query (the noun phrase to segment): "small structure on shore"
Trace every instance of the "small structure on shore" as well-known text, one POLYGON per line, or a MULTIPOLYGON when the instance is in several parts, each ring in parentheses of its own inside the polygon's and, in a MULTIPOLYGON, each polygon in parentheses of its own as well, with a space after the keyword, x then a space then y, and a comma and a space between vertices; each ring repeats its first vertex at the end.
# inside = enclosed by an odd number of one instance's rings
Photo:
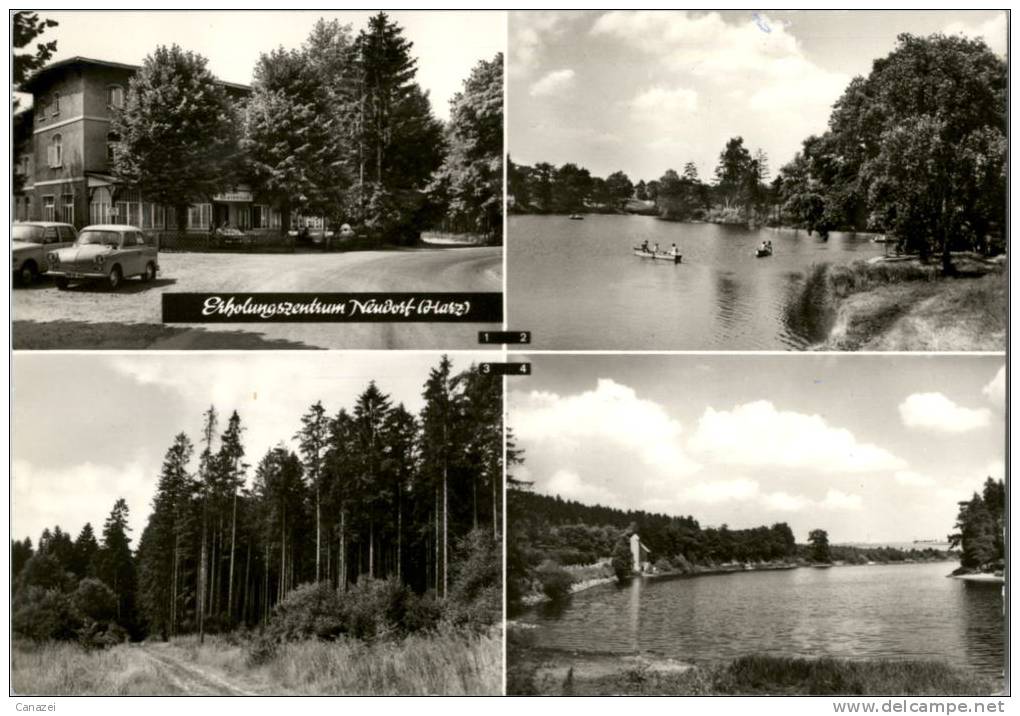
POLYGON ((633 533, 630 538, 630 544, 632 559, 632 568, 633 572, 639 574, 650 570, 651 565, 650 560, 650 552, 646 546, 642 544, 638 533, 633 533))

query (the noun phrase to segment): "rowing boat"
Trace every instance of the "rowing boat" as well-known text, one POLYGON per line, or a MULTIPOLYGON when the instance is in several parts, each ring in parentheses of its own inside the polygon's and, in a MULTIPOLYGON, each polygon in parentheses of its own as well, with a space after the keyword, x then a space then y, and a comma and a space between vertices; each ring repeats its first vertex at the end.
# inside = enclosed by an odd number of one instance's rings
POLYGON ((640 247, 634 247, 633 250, 634 255, 644 258, 649 258, 661 260, 671 261, 675 264, 679 264, 682 263, 682 255, 678 254, 673 254, 666 252, 660 252, 656 253, 649 251, 642 250, 640 247))
POLYGON ((760 249, 760 248, 756 250, 756 257, 767 257, 772 255, 772 249, 760 249))

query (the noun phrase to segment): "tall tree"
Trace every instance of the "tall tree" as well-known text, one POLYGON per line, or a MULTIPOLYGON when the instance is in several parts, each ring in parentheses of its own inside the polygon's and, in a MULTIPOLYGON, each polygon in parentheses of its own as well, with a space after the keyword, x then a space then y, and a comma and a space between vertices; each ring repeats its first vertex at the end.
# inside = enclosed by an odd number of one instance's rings
POLYGON ((815 529, 810 531, 808 539, 811 546, 811 560, 818 563, 827 563, 831 561, 827 531, 820 529, 815 529))
POLYGON ((314 496, 315 526, 315 582, 321 581, 322 531, 322 518, 321 507, 323 487, 324 461, 328 445, 329 421, 321 401, 316 401, 301 418, 302 428, 293 436, 299 441, 299 451, 306 476, 314 496))
POLYGON ((139 191, 147 199, 175 208, 178 230, 186 230, 188 205, 198 201, 207 202, 235 181, 239 139, 237 115, 224 89, 207 69, 205 57, 174 46, 161 46, 144 59, 142 67, 131 78, 123 109, 114 113, 111 129, 118 138, 118 149, 114 156, 114 172, 123 183, 139 191))
MULTIPOLYGON (((19 89, 32 73, 45 66, 57 48, 57 40, 51 40, 47 42, 39 42, 28 52, 12 52, 12 83, 15 90, 19 89)), ((35 11, 15 11, 12 16, 12 42, 14 50, 22 50, 44 33, 48 29, 59 26, 57 22, 51 19, 41 19, 35 11)))
POLYGON ((135 567, 130 543, 129 510, 127 503, 123 498, 118 498, 104 524, 102 535, 103 539, 102 546, 97 559, 97 576, 112 589, 117 599, 117 623, 131 627, 135 626, 134 614, 136 579, 135 567))

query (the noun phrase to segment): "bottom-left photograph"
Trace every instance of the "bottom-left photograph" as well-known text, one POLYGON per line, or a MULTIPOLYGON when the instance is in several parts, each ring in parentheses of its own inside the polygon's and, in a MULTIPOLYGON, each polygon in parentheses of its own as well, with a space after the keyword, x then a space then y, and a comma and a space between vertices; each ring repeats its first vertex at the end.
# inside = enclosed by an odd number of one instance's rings
POLYGON ((478 370, 486 354, 332 352, 233 354, 15 354, 13 368, 13 450, 11 690, 18 695, 174 695, 499 694, 503 679, 502 548, 503 379, 478 370))

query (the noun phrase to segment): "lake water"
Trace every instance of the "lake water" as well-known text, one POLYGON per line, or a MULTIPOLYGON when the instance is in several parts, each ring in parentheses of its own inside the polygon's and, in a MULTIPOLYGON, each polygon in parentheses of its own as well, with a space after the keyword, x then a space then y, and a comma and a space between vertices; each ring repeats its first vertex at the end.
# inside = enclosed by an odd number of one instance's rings
POLYGON ((884 245, 871 242, 872 234, 832 233, 826 242, 803 231, 768 229, 751 230, 734 226, 667 222, 645 216, 589 215, 582 221, 572 221, 564 216, 510 216, 507 240, 509 323, 514 330, 532 330, 535 349, 643 350, 775 350, 802 349, 825 338, 833 319, 814 306, 805 304, 801 297, 804 273, 815 263, 844 263, 883 254, 884 245), (666 251, 675 242, 684 258, 681 265, 634 256, 631 249, 646 239, 666 251), (753 251, 764 240, 772 240, 774 255, 757 259, 753 251))
POLYGON ((970 583, 945 577, 958 565, 951 562, 937 563, 809 568, 656 580, 636 579, 625 585, 603 585, 575 594, 563 608, 541 607, 526 612, 521 621, 535 623, 535 646, 595 653, 639 653, 669 657, 691 663, 716 663, 752 653, 803 657, 935 659, 970 668, 995 680, 1003 677, 1005 639, 1001 585, 970 583))

